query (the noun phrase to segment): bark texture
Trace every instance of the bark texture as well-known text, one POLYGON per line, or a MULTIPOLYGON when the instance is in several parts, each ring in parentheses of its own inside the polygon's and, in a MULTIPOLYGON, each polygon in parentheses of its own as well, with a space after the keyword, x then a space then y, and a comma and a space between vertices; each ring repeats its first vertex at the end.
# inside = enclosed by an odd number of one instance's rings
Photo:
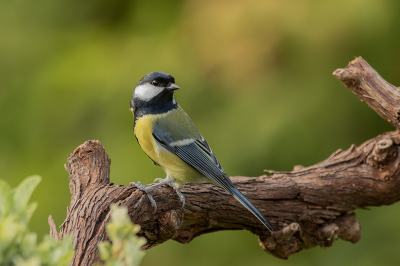
MULTIPOLYGON (((399 167, 400 135, 396 132, 389 132, 367 141, 358 147, 353 145, 347 151, 338 150, 324 161, 309 167, 295 166, 293 172, 278 172, 266 170, 267 175, 254 178, 248 177, 231 177, 234 183, 268 219, 277 231, 271 234, 257 219, 224 190, 209 184, 186 184, 182 190, 187 202, 183 209, 174 189, 167 187, 162 187, 154 191, 153 195, 159 209, 154 213, 146 194, 135 188, 110 183, 110 159, 99 141, 88 141, 78 147, 68 158, 68 163, 65 167, 69 174, 71 198, 71 203, 67 210, 67 216, 59 234, 50 215, 49 220, 51 235, 57 239, 61 239, 67 235, 74 234, 74 246, 76 253, 70 265, 90 265, 99 260, 97 249, 97 243, 106 239, 105 226, 110 216, 109 203, 127 207, 132 221, 141 226, 140 235, 147 239, 145 250, 171 239, 183 243, 188 243, 194 238, 203 234, 221 230, 232 230, 245 229, 259 236, 259 244, 267 253, 285 259, 299 251, 317 246, 330 247, 338 238, 355 243, 361 238, 361 227, 354 214, 353 209, 393 204, 400 199, 400 190, 399 167)), ((361 58, 356 58, 344 69, 335 70, 334 75, 381 116, 399 129, 400 90, 382 79, 376 71, 361 58)))

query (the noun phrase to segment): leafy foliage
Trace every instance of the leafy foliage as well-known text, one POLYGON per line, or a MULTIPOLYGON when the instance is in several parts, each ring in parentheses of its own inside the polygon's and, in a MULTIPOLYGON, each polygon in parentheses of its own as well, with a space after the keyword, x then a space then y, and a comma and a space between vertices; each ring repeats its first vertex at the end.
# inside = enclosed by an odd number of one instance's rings
POLYGON ((127 209, 124 207, 120 207, 116 205, 111 205, 111 220, 106 227, 107 234, 113 244, 112 246, 109 242, 103 242, 99 243, 99 251, 101 259, 106 262, 106 265, 111 266, 135 266, 139 265, 144 254, 141 248, 146 242, 145 238, 140 238, 136 236, 140 229, 140 225, 132 224, 127 213, 127 209))
MULTIPOLYGON (((40 244, 37 244, 37 234, 28 230, 28 224, 37 206, 37 203, 28 203, 30 196, 42 178, 36 175, 28 177, 23 181, 14 189, 6 182, 0 178, 0 265, 5 266, 11 265, 28 266, 68 266, 74 253, 72 245, 72 235, 71 235, 59 242, 47 235, 40 244)), ((107 233, 113 245, 108 242, 103 242, 99 243, 99 250, 101 259, 105 261, 107 266, 132 266, 139 265, 144 254, 141 248, 146 242, 145 239, 136 236, 141 226, 132 224, 127 213, 127 208, 111 205, 111 222, 106 226, 107 233)))
POLYGON ((40 176, 30 176, 23 181, 13 190, 8 183, 0 179, 0 264, 6 266, 10 265, 31 266, 59 266, 68 265, 73 255, 72 240, 72 235, 59 242, 49 236, 45 236, 41 243, 37 244, 37 234, 28 231, 28 224, 37 206, 37 203, 28 203, 30 197, 33 191, 41 180, 40 176))

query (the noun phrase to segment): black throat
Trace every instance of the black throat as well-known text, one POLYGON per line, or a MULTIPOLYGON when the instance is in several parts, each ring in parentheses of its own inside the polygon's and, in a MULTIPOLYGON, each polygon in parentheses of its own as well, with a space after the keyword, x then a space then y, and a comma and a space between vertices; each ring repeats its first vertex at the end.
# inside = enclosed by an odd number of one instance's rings
POLYGON ((137 119, 145 115, 151 114, 155 115, 156 114, 162 114, 167 112, 178 107, 177 103, 173 100, 173 92, 166 90, 164 90, 156 96, 150 100, 146 101, 133 97, 131 101, 131 109, 133 106, 134 120, 135 124, 137 119))

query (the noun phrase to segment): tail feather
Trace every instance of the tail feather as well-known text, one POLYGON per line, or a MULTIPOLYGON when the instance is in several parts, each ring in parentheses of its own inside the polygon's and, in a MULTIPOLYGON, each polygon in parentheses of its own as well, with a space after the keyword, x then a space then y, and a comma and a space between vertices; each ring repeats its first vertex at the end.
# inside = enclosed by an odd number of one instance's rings
POLYGON ((229 188, 229 192, 244 206, 255 216, 263 223, 270 232, 274 231, 273 227, 270 224, 260 211, 240 192, 237 188, 232 185, 230 185, 229 188))

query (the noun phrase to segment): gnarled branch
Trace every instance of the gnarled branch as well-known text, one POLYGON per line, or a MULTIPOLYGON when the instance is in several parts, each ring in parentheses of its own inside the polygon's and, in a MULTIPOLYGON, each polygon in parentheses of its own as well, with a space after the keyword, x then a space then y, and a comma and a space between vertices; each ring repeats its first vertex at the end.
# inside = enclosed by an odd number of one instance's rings
MULTIPOLYGON (((135 188, 110 183, 110 161, 100 141, 87 141, 68 156, 68 165, 66 169, 70 176, 71 203, 67 210, 67 218, 61 226, 61 232, 56 234, 54 222, 49 218, 53 236, 59 239, 74 233, 74 245, 76 252, 71 265, 89 265, 98 260, 97 243, 106 239, 105 226, 109 219, 110 203, 126 206, 132 222, 141 225, 141 234, 148 241, 144 248, 148 249, 171 239, 183 243, 188 243, 194 238, 206 233, 222 230, 246 229, 259 236, 259 244, 267 253, 285 259, 301 250, 317 246, 330 247, 337 238, 356 243, 361 237, 361 226, 355 218, 353 209, 392 204, 400 199, 399 162, 400 137, 397 131, 383 134, 367 141, 358 147, 353 145, 346 151, 338 150, 324 161, 306 168, 297 165, 292 172, 278 172, 266 170, 269 174, 255 178, 245 177, 232 177, 233 182, 254 204, 266 217, 278 231, 271 234, 259 221, 224 190, 210 184, 187 184, 181 190, 187 199, 184 209, 172 188, 162 187, 156 190, 153 195, 159 208, 155 214, 145 193, 135 188)), ((399 129, 399 89, 386 82, 361 58, 356 58, 344 69, 339 69, 334 72, 335 76, 379 114, 399 129)))

